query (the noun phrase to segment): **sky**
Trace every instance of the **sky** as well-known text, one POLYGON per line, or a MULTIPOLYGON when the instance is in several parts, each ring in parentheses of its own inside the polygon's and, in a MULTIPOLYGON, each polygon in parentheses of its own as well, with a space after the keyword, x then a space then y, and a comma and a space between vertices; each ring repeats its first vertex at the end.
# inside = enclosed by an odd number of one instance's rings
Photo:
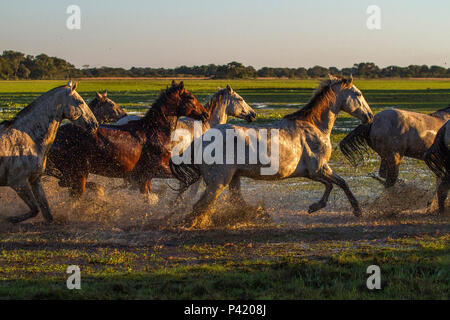
POLYGON ((0 0, 0 51, 11 49, 34 55, 42 53, 63 58, 79 67, 86 65, 93 67, 107 66, 118 67, 174 67, 182 65, 224 64, 234 60, 258 68, 263 66, 280 67, 310 67, 314 65, 344 67, 349 67, 358 62, 373 62, 380 66, 422 64, 450 67, 450 1, 445 0, 293 0, 128 0, 0 0), (65 26, 69 15, 65 12, 69 5, 78 5, 81 10, 81 30, 70 30, 65 26), (370 15, 366 13, 368 5, 377 5, 381 11, 381 30, 369 30, 365 24, 370 15))

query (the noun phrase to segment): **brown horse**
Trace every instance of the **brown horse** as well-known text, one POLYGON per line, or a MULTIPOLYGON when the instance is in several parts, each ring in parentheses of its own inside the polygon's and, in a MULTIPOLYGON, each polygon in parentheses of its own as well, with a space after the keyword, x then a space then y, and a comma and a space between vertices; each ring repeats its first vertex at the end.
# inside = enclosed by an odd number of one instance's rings
POLYGON ((425 152, 430 148, 436 136, 436 132, 450 119, 450 106, 430 114, 423 114, 405 110, 396 109, 384 110, 375 115, 373 123, 360 125, 347 135, 340 143, 340 149, 350 162, 355 166, 362 160, 368 146, 374 150, 381 158, 379 173, 380 178, 373 176, 378 180, 382 182, 386 188, 393 186, 397 180, 401 161, 404 156, 422 160, 425 152))
POLYGON ((107 97, 107 92, 106 90, 101 94, 96 91, 96 97, 88 104, 99 124, 110 123, 114 123, 119 120, 127 116, 127 113, 119 106, 113 101, 107 97))
POLYGON ((183 81, 179 85, 172 81, 172 86, 163 91, 147 113, 142 119, 130 122, 124 126, 106 125, 101 125, 95 134, 88 134, 71 125, 64 126, 58 133, 54 146, 50 151, 49 158, 55 168, 61 172, 60 181, 61 186, 71 187, 73 196, 80 197, 84 192, 89 173, 118 178, 125 178, 138 186, 143 194, 149 192, 152 177, 159 174, 158 170, 165 170, 170 174, 170 170, 167 165, 171 154, 171 135, 180 116, 186 116, 199 120, 205 121, 208 117, 206 110, 194 96, 184 88, 183 81))
POLYGON ((424 158, 427 165, 437 176, 437 186, 436 191, 439 208, 439 213, 444 213, 445 209, 445 202, 450 186, 450 121, 446 121, 448 122, 439 130, 433 143, 429 150, 425 154, 424 158))

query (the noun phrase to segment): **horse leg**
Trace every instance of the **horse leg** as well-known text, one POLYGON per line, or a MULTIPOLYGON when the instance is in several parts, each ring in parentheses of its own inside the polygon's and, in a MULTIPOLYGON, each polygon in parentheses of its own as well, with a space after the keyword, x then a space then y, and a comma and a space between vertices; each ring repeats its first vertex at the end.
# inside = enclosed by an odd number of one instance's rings
POLYGON ((8 222, 14 223, 18 223, 24 221, 28 219, 36 216, 39 212, 39 207, 36 199, 33 193, 29 182, 26 180, 22 185, 11 186, 30 209, 28 213, 18 216, 6 218, 8 222))
POLYGON ((230 197, 230 202, 235 206, 239 208, 244 211, 249 211, 249 212, 258 210, 257 209, 257 207, 252 206, 247 203, 244 199, 241 192, 241 185, 240 176, 236 175, 234 175, 229 185, 230 197))
POLYGON ((380 166, 379 171, 379 176, 384 179, 388 178, 387 177, 387 161, 383 158, 381 158, 380 166))
POLYGON ((325 191, 322 197, 318 202, 314 203, 309 206, 308 213, 312 213, 321 209, 325 207, 329 198, 329 196, 333 188, 333 187, 332 183, 325 178, 323 177, 316 176, 312 178, 312 180, 320 182, 325 185, 325 191))
POLYGON ((226 187, 228 185, 216 184, 209 184, 203 194, 199 200, 194 206, 193 211, 189 217, 184 220, 185 225, 187 225, 191 228, 199 227, 202 228, 207 227, 210 223, 210 215, 212 212, 213 207, 216 200, 226 187))
POLYGON ((147 195, 146 202, 147 200, 148 204, 154 205, 155 204, 158 202, 159 198, 155 193, 151 193, 151 183, 152 179, 150 178, 140 182, 140 192, 145 195, 147 195))
POLYGON ((48 203, 42 184, 40 177, 39 177, 31 183, 31 185, 32 191, 39 205, 44 218, 47 223, 48 223, 52 222, 53 218, 50 212, 49 204, 48 203))
POLYGON ((439 214, 443 214, 445 211, 445 203, 449 189, 450 189, 450 179, 443 178, 438 186, 437 190, 437 194, 439 210, 439 214))
POLYGON ((78 177, 74 177, 73 180, 71 191, 71 196, 75 199, 80 199, 81 197, 84 193, 86 188, 86 184, 88 176, 86 175, 79 175, 78 177))
POLYGON ((359 217, 361 214, 361 210, 359 206, 359 204, 357 200, 349 188, 348 185, 345 180, 333 172, 331 168, 326 164, 319 174, 326 180, 332 183, 337 185, 343 190, 347 197, 353 209, 353 212, 355 216, 359 217))
POLYGON ((369 175, 368 176, 374 179, 380 183, 384 186, 386 185, 387 169, 387 161, 385 158, 381 158, 380 167, 379 166, 378 176, 374 173, 369 173, 369 175))
POLYGON ((200 187, 201 181, 201 179, 199 179, 199 180, 189 187, 189 192, 188 199, 194 199, 197 194, 200 187))
POLYGON ((386 161, 386 169, 387 175, 385 185, 386 189, 387 188, 394 186, 397 181, 397 180, 399 173, 399 168, 402 157, 401 158, 400 154, 396 153, 386 161))

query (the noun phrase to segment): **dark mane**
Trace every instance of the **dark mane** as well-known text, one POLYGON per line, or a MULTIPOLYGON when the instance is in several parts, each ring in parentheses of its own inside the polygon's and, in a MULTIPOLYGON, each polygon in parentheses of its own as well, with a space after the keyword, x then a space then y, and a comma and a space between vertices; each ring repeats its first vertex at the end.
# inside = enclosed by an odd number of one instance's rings
POLYGON ((159 96, 146 113, 142 118, 136 121, 143 125, 149 124, 160 119, 157 119, 165 116, 161 111, 161 106, 166 105, 176 105, 176 100, 180 98, 176 96, 182 88, 177 85, 173 85, 162 91, 159 96))
POLYGON ((343 79, 339 79, 337 80, 326 80, 321 82, 321 83, 314 93, 314 94, 310 101, 303 107, 299 110, 290 114, 286 115, 284 118, 291 120, 302 120, 314 123, 320 119, 320 117, 324 110, 328 108, 330 104, 335 102, 336 97, 334 92, 332 86, 339 83, 342 84, 347 84, 347 80, 343 79))
POLYGON ((99 104, 100 102, 98 98, 96 97, 94 97, 94 99, 88 103, 89 108, 90 108, 93 112, 95 107, 96 108, 99 104))
POLYGON ((448 106, 433 112, 428 115, 432 115, 431 116, 438 114, 439 113, 445 112, 450 113, 450 105, 448 106))

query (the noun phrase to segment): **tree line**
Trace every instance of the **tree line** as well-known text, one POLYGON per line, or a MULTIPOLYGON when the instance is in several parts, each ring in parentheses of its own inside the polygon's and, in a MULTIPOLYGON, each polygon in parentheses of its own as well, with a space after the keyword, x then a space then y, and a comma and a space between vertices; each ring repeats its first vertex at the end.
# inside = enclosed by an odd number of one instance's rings
POLYGON ((450 70, 440 66, 412 65, 406 67, 392 66, 381 68, 370 62, 357 63, 348 68, 344 68, 315 66, 310 68, 287 68, 263 67, 257 70, 251 66, 246 66, 241 63, 234 61, 224 65, 217 65, 213 64, 197 66, 181 66, 174 68, 133 67, 129 69, 110 67, 91 68, 87 64, 81 68, 77 68, 66 60, 42 54, 34 56, 11 50, 5 50, 0 56, 0 79, 6 80, 27 79, 56 79, 100 77, 204 77, 220 79, 241 79, 261 77, 270 78, 297 78, 301 79, 325 77, 329 74, 347 76, 351 74, 356 77, 367 78, 406 78, 410 77, 425 78, 439 78, 450 77, 450 70))

